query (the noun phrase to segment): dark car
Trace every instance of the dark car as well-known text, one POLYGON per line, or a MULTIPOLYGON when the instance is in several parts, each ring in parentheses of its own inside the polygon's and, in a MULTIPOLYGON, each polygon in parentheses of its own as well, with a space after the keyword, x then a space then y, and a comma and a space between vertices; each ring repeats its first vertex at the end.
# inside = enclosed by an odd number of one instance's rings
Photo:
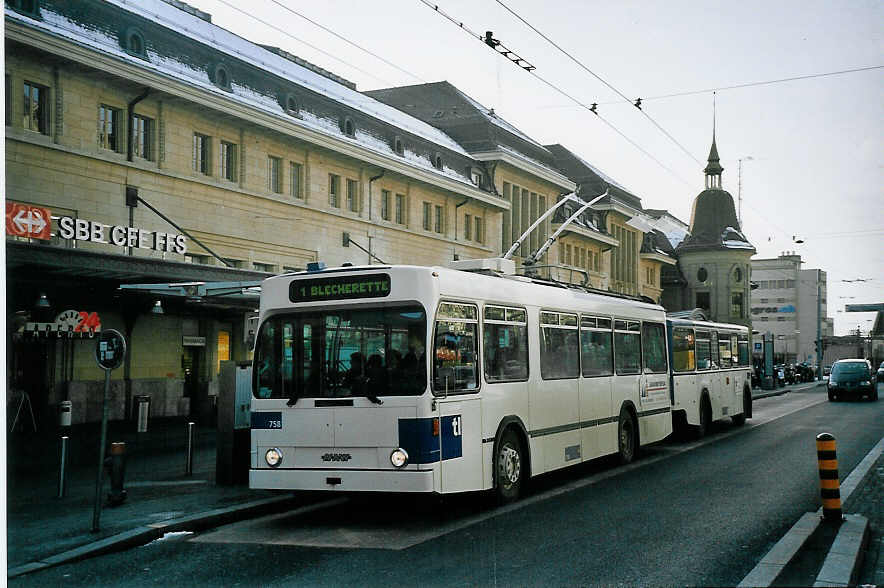
POLYGON ((882 362, 877 371, 877 381, 880 382, 884 382, 884 362, 882 362))
POLYGON ((859 398, 864 395, 873 401, 878 399, 876 384, 873 379, 869 363, 863 359, 845 359, 834 362, 828 383, 828 397, 830 401, 849 396, 859 398))

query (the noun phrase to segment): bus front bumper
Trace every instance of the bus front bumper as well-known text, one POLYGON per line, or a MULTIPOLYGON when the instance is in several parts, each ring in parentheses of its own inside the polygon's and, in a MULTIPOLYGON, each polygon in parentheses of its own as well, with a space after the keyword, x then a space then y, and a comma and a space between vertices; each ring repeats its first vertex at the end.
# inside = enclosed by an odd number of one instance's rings
POLYGON ((249 488, 254 489, 305 490, 316 491, 321 490, 345 492, 434 492, 433 470, 391 470, 387 471, 369 470, 322 470, 290 469, 249 469, 249 488))

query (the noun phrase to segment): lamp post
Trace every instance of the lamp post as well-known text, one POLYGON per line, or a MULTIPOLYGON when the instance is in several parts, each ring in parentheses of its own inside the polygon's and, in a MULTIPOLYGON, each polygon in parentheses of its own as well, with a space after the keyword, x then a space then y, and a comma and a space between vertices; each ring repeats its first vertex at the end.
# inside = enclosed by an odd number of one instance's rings
POLYGON ((742 230, 742 222, 741 211, 742 203, 741 188, 742 184, 741 179, 742 161, 752 161, 754 158, 751 156, 745 156, 738 159, 738 222, 740 226, 740 230, 742 230))

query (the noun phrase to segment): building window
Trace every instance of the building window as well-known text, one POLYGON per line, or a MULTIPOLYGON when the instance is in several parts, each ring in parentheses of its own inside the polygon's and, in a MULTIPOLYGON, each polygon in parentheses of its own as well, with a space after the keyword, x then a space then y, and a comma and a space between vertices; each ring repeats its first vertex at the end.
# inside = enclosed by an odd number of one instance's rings
POLYGON ((302 199, 303 195, 301 189, 302 182, 301 178, 302 170, 302 165, 294 162, 290 162, 290 195, 297 199, 302 199))
POLYGON ((342 124, 342 129, 345 135, 349 137, 355 137, 355 124, 353 120, 349 117, 345 117, 342 124))
POLYGON ((143 35, 138 29, 131 27, 125 32, 124 47, 129 54, 142 58, 146 57, 145 48, 145 43, 143 35))
POLYGON ((24 112, 23 127, 28 130, 34 131, 43 134, 48 134, 48 88, 25 81, 24 84, 24 112))
POLYGON ((275 273, 275 265, 273 264, 257 262, 253 262, 253 267, 256 271, 260 271, 270 273, 275 273))
POLYGON ((15 10, 32 17, 39 18, 39 5, 38 0, 7 0, 5 3, 15 10))
POLYGON ((133 156, 149 160, 153 160, 153 134, 154 122, 152 119, 139 115, 133 115, 131 120, 132 130, 132 148, 133 156))
POLYGON ((359 205, 358 182, 355 180, 347 179, 347 209, 352 212, 359 212, 359 205))
POLYGON ((484 242, 484 217, 475 217, 474 228, 474 238, 476 242, 480 243, 484 242))
POLYGON ((193 170, 206 175, 210 174, 209 160, 210 142, 210 137, 198 133, 194 133, 193 138, 193 149, 192 160, 193 170))
POLYGON ((285 107, 286 113, 291 116, 298 117, 299 115, 299 108, 297 100, 293 94, 289 94, 286 96, 285 107))
POLYGON ((428 231, 431 230, 431 204, 428 202, 423 202, 423 210, 422 223, 423 229, 428 231))
POLYGON ((187 263, 205 265, 209 265, 211 261, 209 255, 189 254, 184 254, 184 262, 187 263))
POLYGON ((404 155, 404 144, 401 138, 397 136, 394 138, 393 145, 394 150, 396 154, 400 155, 404 155))
POLYGON ((705 283, 708 277, 708 273, 706 269, 702 267, 698 270, 697 274, 697 278, 698 282, 703 283, 705 283))
POLYGON ((472 170, 470 175, 472 183, 478 188, 481 184, 482 175, 480 171, 476 170, 472 170))
POLYGON ((696 308, 700 308, 708 311, 711 310, 710 296, 710 292, 696 292, 696 308))
POLYGON ((220 158, 221 176, 225 179, 231 181, 236 181, 237 177, 237 152, 236 145, 225 141, 221 141, 220 148, 220 158))
POLYGON ((441 170, 443 169, 443 162, 441 154, 437 153, 436 153, 433 158, 433 165, 436 169, 441 170))
POLYGON ((765 322, 769 321, 769 317, 765 316, 764 316, 759 319, 763 322, 765 322))
POLYGON ((743 297, 743 292, 733 292, 731 296, 731 316, 737 318, 742 318, 744 310, 743 297))
POLYGON ((734 271, 734 281, 738 283, 742 282, 742 272, 741 268, 737 267, 734 271))
POLYGON ((786 320, 785 317, 779 316, 775 319, 779 322, 784 322, 786 320))
POLYGON ((471 240, 472 228, 472 216, 469 214, 465 214, 464 219, 464 240, 471 240))
POLYGON ((119 146, 118 140, 120 135, 119 122, 119 118, 120 110, 106 105, 100 105, 99 110, 99 147, 106 150, 117 151, 119 146))
POLYGON ((390 202, 391 194, 389 190, 382 190, 381 195, 381 217, 383 220, 390 221, 390 202))
POLYGON ((278 193, 282 193, 281 159, 273 156, 268 156, 268 188, 271 192, 278 193))
POLYGON ((215 67, 214 74, 214 82, 216 86, 227 91, 231 91, 231 82, 229 73, 225 65, 219 64, 215 67))
POLYGON ((329 205, 335 208, 339 208, 340 177, 339 175, 333 174, 329 174, 329 205))
POLYGON ((436 233, 440 233, 440 234, 444 232, 444 226, 443 207, 436 204, 435 208, 434 229, 436 233))
POLYGON ((396 194, 395 201, 395 222, 398 224, 405 225, 405 196, 401 194, 396 194))

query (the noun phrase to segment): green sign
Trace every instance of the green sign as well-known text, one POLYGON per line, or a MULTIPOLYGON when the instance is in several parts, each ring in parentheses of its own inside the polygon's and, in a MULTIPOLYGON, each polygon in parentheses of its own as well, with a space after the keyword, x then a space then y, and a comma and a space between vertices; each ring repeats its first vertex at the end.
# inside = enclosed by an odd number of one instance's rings
POLYGON ((305 279, 293 280, 290 285, 290 300, 295 303, 334 300, 339 300, 386 297, 390 292, 390 277, 386 274, 370 274, 357 276, 333 276, 305 279))

